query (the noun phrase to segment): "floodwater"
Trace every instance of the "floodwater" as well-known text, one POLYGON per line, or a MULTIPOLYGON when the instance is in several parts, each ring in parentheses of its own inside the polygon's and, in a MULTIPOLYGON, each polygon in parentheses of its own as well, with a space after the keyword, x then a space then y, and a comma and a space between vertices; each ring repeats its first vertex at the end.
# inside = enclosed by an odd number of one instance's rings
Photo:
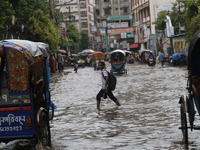
MULTIPOLYGON (((100 71, 94 71, 94 69, 89 67, 79 68, 77 74, 73 72, 73 68, 69 68, 65 69, 65 72, 70 72, 66 75, 57 74, 53 76, 51 80, 51 94, 52 100, 57 107, 54 118, 51 122, 52 149, 55 150, 185 150, 189 149, 196 150, 200 150, 200 142, 199 131, 196 130, 192 132, 189 129, 189 144, 187 148, 183 142, 181 130, 177 129, 180 127, 180 106, 178 102, 181 95, 187 94, 186 86, 187 84, 187 72, 186 67, 173 67, 166 64, 163 68, 159 62, 155 67, 150 67, 145 64, 127 64, 128 73, 123 75, 117 75, 117 86, 114 94, 118 99, 122 106, 121 107, 117 107, 114 102, 108 99, 102 99, 101 104, 101 110, 99 114, 96 108, 96 95, 101 87, 100 71)), ((5 143, 0 143, 0 149, 7 146, 5 143)), ((107 69, 110 70, 110 64, 107 62, 107 69)))

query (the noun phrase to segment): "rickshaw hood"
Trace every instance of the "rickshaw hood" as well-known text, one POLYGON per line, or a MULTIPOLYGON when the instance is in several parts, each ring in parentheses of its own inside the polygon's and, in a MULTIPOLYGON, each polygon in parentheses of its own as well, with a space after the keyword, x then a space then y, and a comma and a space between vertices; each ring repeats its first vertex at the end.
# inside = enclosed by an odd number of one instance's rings
POLYGON ((49 49, 49 45, 41 42, 34 42, 27 40, 11 39, 7 39, 9 40, 4 40, 0 42, 7 42, 15 44, 20 46, 21 47, 25 48, 28 52, 29 51, 32 56, 35 57, 43 55, 43 57, 48 57, 49 55, 48 53, 49 49))

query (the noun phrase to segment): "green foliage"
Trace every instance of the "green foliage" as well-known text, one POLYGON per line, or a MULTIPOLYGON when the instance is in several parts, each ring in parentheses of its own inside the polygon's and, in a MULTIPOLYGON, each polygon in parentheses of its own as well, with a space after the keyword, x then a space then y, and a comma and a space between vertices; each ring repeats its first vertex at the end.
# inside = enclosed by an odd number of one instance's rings
POLYGON ((166 11, 161 11, 159 15, 158 16, 157 20, 151 24, 155 24, 156 30, 165 30, 166 26, 165 19, 166 21, 166 15, 169 13, 166 11))
POLYGON ((198 12, 198 8, 199 2, 198 0, 196 4, 193 0, 189 0, 184 3, 185 9, 184 11, 185 25, 187 33, 185 37, 187 42, 191 42, 190 41, 193 37, 194 34, 199 30, 200 30, 200 14, 198 12))
POLYGON ((77 44, 79 44, 81 40, 81 36, 76 26, 74 25, 76 24, 69 24, 66 26, 66 30, 67 40, 63 39, 60 39, 59 47, 62 49, 68 50, 69 50, 73 53, 75 52, 77 44), (68 45, 68 49, 67 48, 68 45))
POLYGON ((67 34, 67 38, 70 39, 75 43, 80 43, 81 37, 81 36, 77 28, 74 24, 68 24, 66 27, 67 32, 66 30, 67 34))
POLYGON ((166 21, 165 23, 166 17, 167 14, 171 19, 172 26, 174 27, 174 32, 175 34, 179 34, 179 24, 181 20, 181 18, 180 14, 175 11, 171 12, 165 11, 161 11, 159 15, 158 16, 157 20, 154 22, 152 23, 155 24, 156 28, 156 30, 165 30, 166 26, 166 21))
POLYGON ((49 5, 49 0, 0 0, 0 30, 0 34, 3 35, 2 38, 11 38, 11 34, 13 38, 27 39, 28 40, 43 42, 49 44, 51 52, 56 52, 57 48, 59 40, 59 31, 57 27, 55 27, 55 26, 49 15, 50 14, 49 5), (10 24, 12 23, 12 15, 16 16, 15 17, 15 21, 14 25, 10 24), (22 31, 22 25, 24 25, 24 29, 22 31))
POLYGON ((45 43, 48 43, 52 52, 55 52, 57 50, 57 46, 59 42, 59 35, 58 28, 55 27, 53 22, 48 18, 50 18, 49 15, 45 15, 42 10, 37 10, 33 15, 33 17, 30 17, 30 18, 27 23, 29 31, 33 37, 29 36, 29 40, 30 39, 34 41, 41 41, 45 43))
POLYGON ((89 38, 87 32, 83 31, 81 33, 81 38, 82 36, 81 41, 81 48, 80 46, 81 50, 87 49, 89 46, 89 38))
POLYGON ((12 4, 7 1, 3 0, 0 0, 0 30, 4 29, 5 31, 7 27, 6 26, 10 24, 11 24, 12 19, 12 15, 16 14, 15 13, 13 9, 12 8, 12 4))

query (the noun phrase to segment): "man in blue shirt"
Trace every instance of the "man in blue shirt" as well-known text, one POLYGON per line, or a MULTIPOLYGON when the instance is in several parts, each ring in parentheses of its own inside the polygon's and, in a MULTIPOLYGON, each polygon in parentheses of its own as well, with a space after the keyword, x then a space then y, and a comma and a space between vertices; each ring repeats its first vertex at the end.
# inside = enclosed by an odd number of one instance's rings
POLYGON ((159 60, 161 61, 162 67, 164 64, 164 54, 162 50, 159 56, 159 60))

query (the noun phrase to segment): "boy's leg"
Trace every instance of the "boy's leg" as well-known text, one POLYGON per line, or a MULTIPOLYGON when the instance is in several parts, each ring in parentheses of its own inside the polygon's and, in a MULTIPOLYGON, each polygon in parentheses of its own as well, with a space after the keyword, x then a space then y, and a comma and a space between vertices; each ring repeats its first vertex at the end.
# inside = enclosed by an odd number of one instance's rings
POLYGON ((121 105, 117 99, 115 102, 117 106, 121 106, 121 105))
POLYGON ((96 97, 97 103, 97 109, 100 110, 100 103, 102 96, 103 98, 103 92, 104 94, 105 90, 101 89, 97 95, 96 97))
POLYGON ((100 102, 101 101, 97 100, 97 109, 100 110, 101 110, 100 107, 100 102))
POLYGON ((117 106, 121 106, 121 105, 117 99, 113 94, 112 91, 109 90, 107 93, 107 94, 111 100, 113 100, 116 104, 117 106))

